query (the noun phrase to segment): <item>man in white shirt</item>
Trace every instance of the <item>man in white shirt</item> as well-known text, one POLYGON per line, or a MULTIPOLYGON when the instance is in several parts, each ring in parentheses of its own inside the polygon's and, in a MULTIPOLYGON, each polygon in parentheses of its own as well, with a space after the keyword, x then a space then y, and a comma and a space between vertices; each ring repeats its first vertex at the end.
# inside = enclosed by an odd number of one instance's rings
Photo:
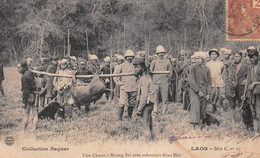
POLYGON ((211 60, 205 64, 210 69, 212 84, 212 90, 213 88, 212 96, 212 100, 213 112, 214 114, 217 110, 217 108, 216 104, 219 102, 222 107, 223 103, 224 98, 225 100, 224 89, 224 82, 222 77, 222 73, 224 66, 224 65, 220 60, 219 62, 218 58, 220 55, 219 51, 217 49, 213 49, 209 51, 209 53, 211 60))

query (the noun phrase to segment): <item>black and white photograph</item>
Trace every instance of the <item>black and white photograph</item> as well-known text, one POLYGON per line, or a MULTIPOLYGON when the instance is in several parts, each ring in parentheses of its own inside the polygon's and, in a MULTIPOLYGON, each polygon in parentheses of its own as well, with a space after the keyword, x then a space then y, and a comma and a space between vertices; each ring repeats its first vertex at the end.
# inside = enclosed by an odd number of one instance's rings
POLYGON ((259 146, 260 142, 260 0, 0 0, 0 158, 55 158, 59 157, 70 158, 260 158, 259 146))

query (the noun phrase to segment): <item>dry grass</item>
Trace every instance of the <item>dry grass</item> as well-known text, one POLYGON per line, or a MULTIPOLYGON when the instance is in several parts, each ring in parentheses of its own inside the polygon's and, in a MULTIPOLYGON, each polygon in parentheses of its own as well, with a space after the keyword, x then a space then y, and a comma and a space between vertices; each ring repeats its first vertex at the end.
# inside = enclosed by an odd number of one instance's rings
MULTIPOLYGON (((36 135, 36 139, 42 141, 53 141, 66 142, 74 144, 79 144, 98 141, 104 142, 113 140, 117 142, 136 141, 144 142, 142 130, 142 121, 136 117, 134 112, 134 116, 130 121, 124 116, 124 121, 120 122, 116 120, 116 113, 117 107, 115 103, 106 101, 104 96, 95 105, 91 104, 91 111, 87 114, 78 115, 75 108, 75 113, 71 121, 61 120, 54 120, 49 121, 45 120, 39 120, 36 135)), ((22 128, 22 121, 23 113, 20 86, 20 76, 15 68, 5 68, 5 74, 6 78, 3 83, 6 97, 0 97, 0 130, 1 136, 19 133, 22 128)), ((175 132, 185 129, 191 129, 189 122, 189 114, 187 111, 183 111, 179 105, 171 103, 168 108, 169 114, 167 115, 154 118, 154 132, 156 136, 156 140, 166 140, 175 132)), ((216 116, 221 122, 220 128, 215 125, 207 127, 203 130, 210 132, 217 132, 225 129, 230 131, 243 133, 245 132, 243 124, 232 125, 230 113, 221 111, 221 114, 216 116)), ((207 109, 211 112, 211 106, 207 109)))

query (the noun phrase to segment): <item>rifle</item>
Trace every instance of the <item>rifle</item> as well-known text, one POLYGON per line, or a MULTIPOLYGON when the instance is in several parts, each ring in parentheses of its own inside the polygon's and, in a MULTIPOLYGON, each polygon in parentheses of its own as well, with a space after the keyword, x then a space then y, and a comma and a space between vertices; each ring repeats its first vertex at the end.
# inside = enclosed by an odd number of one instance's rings
MULTIPOLYGON (((246 100, 247 99, 243 100, 241 105, 239 109, 240 110, 242 110, 244 106, 244 104, 246 100)), ((246 84, 243 96, 246 96, 247 90, 247 82, 246 84)), ((260 85, 260 82, 253 82, 252 84, 255 86, 256 85, 260 85)))

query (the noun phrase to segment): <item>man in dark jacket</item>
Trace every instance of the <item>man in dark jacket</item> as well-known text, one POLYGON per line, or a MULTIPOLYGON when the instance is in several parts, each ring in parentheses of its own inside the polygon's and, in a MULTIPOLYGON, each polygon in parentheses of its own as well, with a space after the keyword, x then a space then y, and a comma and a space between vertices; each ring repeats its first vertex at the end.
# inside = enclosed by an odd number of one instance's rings
POLYGON ((34 129, 36 128, 37 120, 38 122, 37 113, 37 107, 34 103, 35 99, 35 93, 34 95, 35 87, 35 81, 33 73, 29 71, 26 63, 24 62, 17 64, 17 68, 18 72, 22 74, 21 80, 22 92, 22 100, 25 106, 24 105, 25 111, 25 117, 23 121, 24 125, 24 130, 26 130, 28 123, 30 112, 31 108, 32 110, 32 114, 34 129))
POLYGON ((3 65, 2 59, 0 57, 0 89, 2 96, 4 96, 4 92, 3 88, 2 83, 5 78, 4 74, 3 65))
MULTIPOLYGON (((248 72, 247 79, 247 83, 245 87, 248 91, 249 92, 247 96, 249 96, 249 102, 252 113, 253 119, 254 128, 256 133, 259 134, 260 134, 260 83, 260 70, 259 53, 257 50, 253 49, 248 52, 248 56, 250 60, 251 63, 250 68, 248 72)), ((245 100, 245 96, 244 95, 240 98, 243 100, 245 100)))
POLYGON ((202 124, 203 120, 206 119, 206 112, 207 104, 210 98, 211 90, 212 92, 211 81, 211 76, 209 68, 207 67, 203 61, 205 58, 205 53, 201 52, 195 52, 194 55, 196 57, 197 63, 196 61, 197 64, 191 67, 189 73, 189 82, 191 90, 190 89, 191 102, 191 106, 190 113, 191 111, 190 121, 194 126, 202 124))
MULTIPOLYGON (((242 102, 241 98, 244 92, 245 84, 246 84, 247 74, 249 70, 249 69, 248 65, 244 62, 240 61, 242 60, 242 53, 240 52, 235 52, 234 57, 234 62, 229 65, 228 67, 226 77, 227 75, 226 88, 226 97, 228 98, 231 110, 231 113, 233 117, 233 121, 235 121, 235 108, 241 106, 242 102)), ((252 121, 250 122, 251 119, 250 118, 251 114, 248 114, 248 110, 250 113, 250 107, 246 104, 243 111, 242 116, 249 115, 249 116, 245 118, 243 116, 243 121, 247 127, 248 130, 253 130, 253 126, 252 121)))

